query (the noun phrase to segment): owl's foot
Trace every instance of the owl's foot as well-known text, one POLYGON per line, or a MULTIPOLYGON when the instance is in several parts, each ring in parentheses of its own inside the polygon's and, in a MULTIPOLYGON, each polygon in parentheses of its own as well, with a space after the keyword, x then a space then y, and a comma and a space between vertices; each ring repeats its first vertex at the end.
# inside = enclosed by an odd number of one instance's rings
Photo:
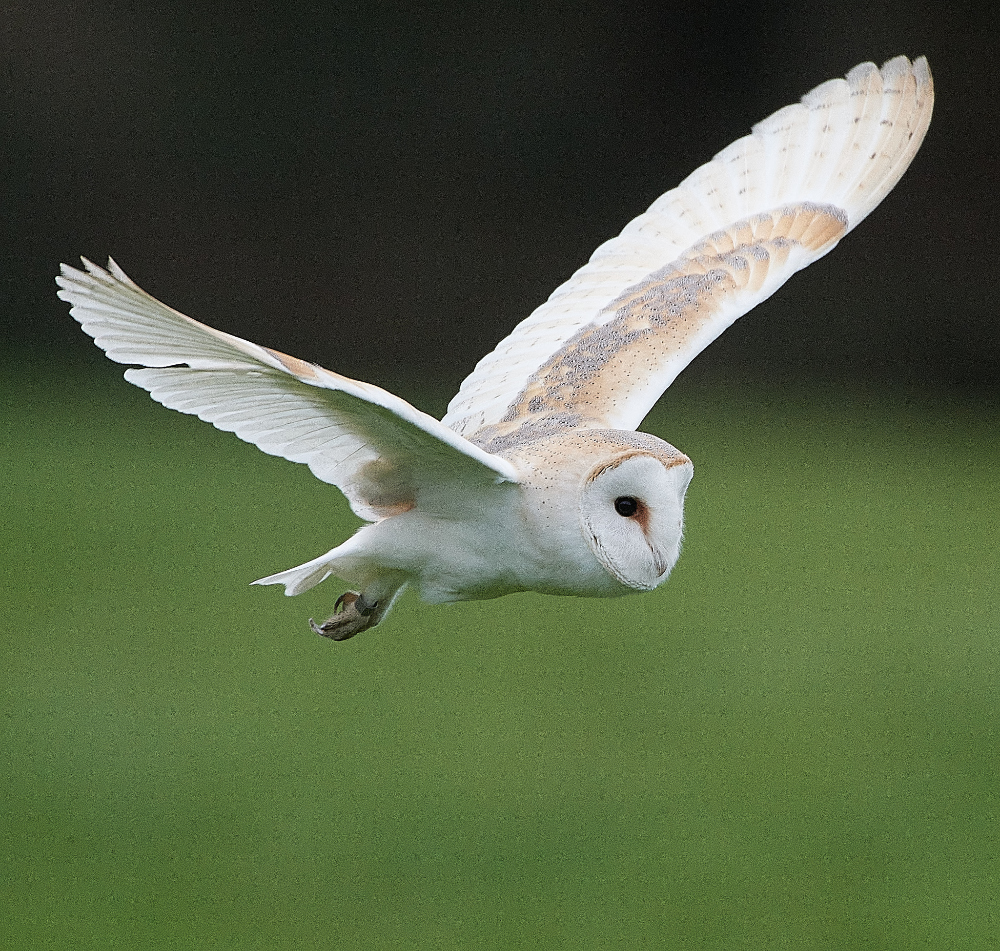
POLYGON ((309 622, 311 629, 321 636, 338 641, 346 640, 376 625, 385 612, 379 611, 380 601, 368 602, 362 595, 349 590, 339 597, 335 605, 333 615, 321 624, 316 624, 312 618, 309 622))

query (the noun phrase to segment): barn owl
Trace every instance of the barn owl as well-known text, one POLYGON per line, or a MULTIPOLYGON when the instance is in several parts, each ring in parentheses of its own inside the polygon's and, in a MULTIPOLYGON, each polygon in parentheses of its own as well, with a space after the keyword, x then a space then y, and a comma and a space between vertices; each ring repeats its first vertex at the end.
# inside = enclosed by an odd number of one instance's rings
POLYGON ((312 629, 337 641, 378 625, 408 585, 431 603, 496 597, 520 591, 609 598, 654 589, 665 581, 680 556, 685 494, 693 473, 692 461, 671 444, 635 429, 682 368, 738 318, 776 291, 792 274, 831 251, 895 186, 922 143, 932 113, 933 89, 927 62, 900 56, 882 66, 862 64, 764 120, 658 200, 592 257, 473 369, 440 422, 386 391, 200 324, 146 294, 110 259, 106 270, 84 259, 84 271, 64 265, 57 283, 75 318, 114 362, 133 365, 124 376, 166 407, 195 415, 273 455, 307 464, 317 478, 338 487, 366 525, 344 543, 303 564, 262 578, 254 584, 283 584, 287 595, 300 594, 334 574, 352 586, 337 600, 332 617, 312 629))

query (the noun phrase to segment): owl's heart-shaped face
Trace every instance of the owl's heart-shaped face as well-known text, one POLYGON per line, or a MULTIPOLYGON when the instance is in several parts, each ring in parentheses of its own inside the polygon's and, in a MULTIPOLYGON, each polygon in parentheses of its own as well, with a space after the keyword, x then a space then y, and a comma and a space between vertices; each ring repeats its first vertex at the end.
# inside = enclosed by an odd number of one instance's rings
POLYGON ((693 474, 692 463, 681 454, 665 462, 656 456, 639 452, 597 465, 585 480, 580 497, 580 514, 585 535, 594 553, 605 569, 623 585, 636 590, 650 590, 665 581, 679 557, 683 528, 683 506, 685 494, 693 474))

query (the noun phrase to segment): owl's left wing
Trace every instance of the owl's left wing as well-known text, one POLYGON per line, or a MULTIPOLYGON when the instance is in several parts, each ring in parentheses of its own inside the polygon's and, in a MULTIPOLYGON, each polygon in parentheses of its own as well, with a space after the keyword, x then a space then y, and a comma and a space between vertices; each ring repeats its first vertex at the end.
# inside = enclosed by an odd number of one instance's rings
POLYGON ((519 481, 516 470, 506 460, 483 451, 433 418, 386 391, 208 327, 164 305, 137 286, 112 260, 105 270, 84 259, 85 271, 62 265, 59 296, 71 304, 71 314, 114 362, 139 366, 125 372, 125 379, 145 389, 164 406, 194 415, 253 444, 267 453, 306 464, 319 479, 341 488, 356 513, 371 522, 419 504, 424 487, 466 481, 482 484, 519 481))
POLYGON ((897 57, 879 69, 869 62, 856 67, 843 79, 831 80, 753 127, 752 133, 729 146, 629 224, 619 236, 598 248, 587 263, 478 364, 451 402, 443 422, 483 446, 502 450, 505 443, 548 426, 601 426, 633 430, 685 366, 734 321, 775 292, 792 274, 831 251, 893 188, 918 150, 930 121, 934 89, 926 60, 897 57))

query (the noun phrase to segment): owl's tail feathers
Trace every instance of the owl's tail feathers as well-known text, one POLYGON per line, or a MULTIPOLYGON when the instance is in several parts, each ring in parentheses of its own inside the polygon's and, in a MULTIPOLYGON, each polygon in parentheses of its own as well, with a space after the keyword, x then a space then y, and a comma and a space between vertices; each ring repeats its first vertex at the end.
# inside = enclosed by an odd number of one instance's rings
POLYGON ((311 589, 319 584, 334 573, 336 548, 306 563, 265 577, 251 583, 255 585, 285 584, 285 596, 294 596, 311 589))

